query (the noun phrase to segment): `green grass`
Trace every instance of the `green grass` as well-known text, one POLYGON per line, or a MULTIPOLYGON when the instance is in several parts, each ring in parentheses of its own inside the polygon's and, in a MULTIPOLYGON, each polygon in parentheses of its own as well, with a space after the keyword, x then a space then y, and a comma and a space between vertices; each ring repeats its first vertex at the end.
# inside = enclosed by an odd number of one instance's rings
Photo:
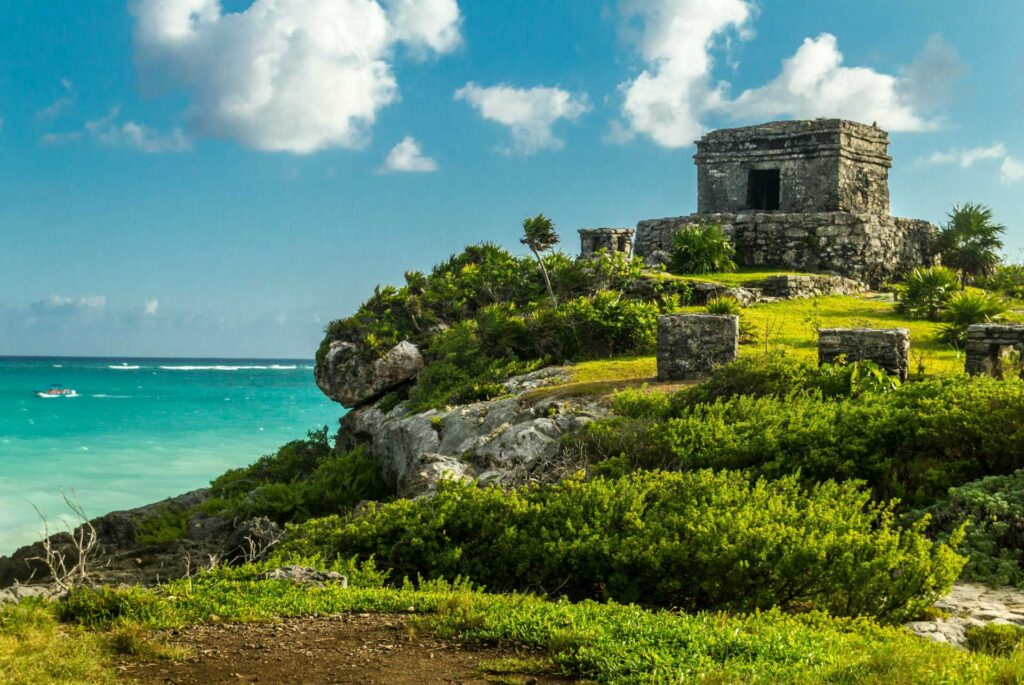
MULTIPOLYGON (((834 619, 818 612, 791 617, 776 610, 746 615, 716 613, 684 614, 610 603, 551 601, 528 595, 495 595, 440 583, 424 583, 420 588, 304 587, 285 581, 255 581, 261 566, 206 573, 189 581, 174 581, 158 592, 134 588, 76 595, 61 609, 67 617, 90 624, 99 632, 116 623, 165 629, 208 620, 254 621, 301 615, 324 615, 342 612, 417 612, 420 627, 459 639, 546 651, 555 670, 569 676, 609 683, 635 684, 685 682, 726 683, 876 683, 890 685, 917 683, 1019 683, 1024 672, 1024 651, 1001 657, 973 654, 917 638, 899 628, 885 628, 867 620, 834 619)), ((78 639, 91 639, 77 627, 67 628, 78 639)), ((494 664, 500 672, 523 664, 494 664)))
POLYGON ((716 283, 732 287, 739 286, 752 281, 759 281, 772 276, 789 275, 810 275, 790 270, 770 269, 743 268, 732 272, 723 272, 708 274, 678 275, 665 272, 647 272, 644 276, 661 280, 668 280, 690 282, 716 283))
MULTIPOLYGON (((890 299, 876 294, 837 296, 797 299, 752 305, 744 310, 742 315, 756 328, 756 342, 740 346, 740 356, 752 356, 769 351, 783 350, 796 358, 813 362, 817 360, 817 329, 830 327, 909 328, 911 340, 911 375, 916 376, 920 364, 926 376, 963 371, 964 361, 962 352, 939 340, 940 323, 917 319, 910 319, 898 313, 890 299)), ((565 384, 543 388, 527 395, 533 401, 573 396, 607 395, 619 389, 654 381, 657 373, 655 356, 630 356, 579 363, 571 367, 571 379, 565 384)), ((1020 313, 1008 316, 1007 321, 1023 321, 1024 317, 1020 313)), ((701 313, 704 307, 685 307, 684 312, 701 313)), ((751 272, 747 275, 765 277, 769 272, 751 272)))

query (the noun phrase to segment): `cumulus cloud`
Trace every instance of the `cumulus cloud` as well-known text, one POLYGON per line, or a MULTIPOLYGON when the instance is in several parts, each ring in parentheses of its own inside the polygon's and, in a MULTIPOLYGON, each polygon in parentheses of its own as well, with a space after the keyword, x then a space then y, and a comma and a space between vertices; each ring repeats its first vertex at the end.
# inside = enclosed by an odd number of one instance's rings
POLYGON ((455 99, 466 101, 485 119, 498 123, 510 129, 513 142, 512 147, 502 148, 502 152, 529 155, 547 149, 561 149, 565 142, 553 134, 553 127, 559 120, 574 121, 591 109, 586 93, 575 94, 556 87, 539 86, 526 89, 504 84, 486 87, 470 82, 454 93, 455 99))
MULTIPOLYGON (((621 5, 623 17, 635 31, 638 50, 647 66, 637 77, 620 85, 623 101, 621 112, 630 130, 649 137, 660 146, 679 147, 688 145, 704 131, 701 117, 723 99, 722 88, 711 83, 713 62, 710 52, 716 41, 729 32, 748 37, 747 25, 753 14, 753 4, 744 0, 626 0, 621 5)), ((613 142, 628 140, 621 132, 609 136, 613 142)))
POLYGON ((154 316, 158 313, 159 309, 159 302, 157 298, 152 298, 147 300, 143 308, 144 314, 148 316, 154 316))
POLYGON ((953 83, 964 71, 955 50, 939 36, 932 36, 914 61, 891 75, 864 67, 846 65, 836 37, 828 33, 806 38, 793 55, 783 60, 779 74, 767 83, 732 96, 727 82, 713 81, 714 52, 728 46, 734 38, 751 39, 755 6, 752 0, 624 0, 621 5, 623 18, 635 29, 637 48, 646 68, 636 77, 620 85, 622 122, 613 125, 605 141, 622 143, 630 138, 614 126, 647 136, 660 146, 676 148, 688 145, 705 131, 705 121, 712 116, 748 121, 785 117, 802 118, 837 117, 876 123, 892 131, 921 131, 935 129, 941 121, 926 115, 927 110, 945 100, 953 83))
POLYGON ((385 163, 385 170, 401 172, 432 172, 438 169, 436 161, 422 153, 420 144, 411 136, 407 136, 393 147, 387 156, 385 163))
POLYGON ((330 147, 354 148, 363 144, 379 110, 398 99, 397 85, 390 62, 394 46, 401 43, 425 55, 446 53, 458 46, 460 13, 456 0, 256 0, 242 12, 224 12, 218 0, 135 0, 130 9, 136 20, 134 36, 136 58, 146 87, 185 87, 191 95, 190 122, 196 134, 233 139, 256 150, 307 153, 330 147))
POLYGON ((116 147, 128 147, 147 153, 182 152, 191 149, 192 139, 177 127, 167 133, 160 133, 146 126, 133 121, 119 122, 119 108, 114 107, 106 117, 85 123, 85 129, 93 138, 105 145, 116 147))
POLYGON ((1000 180, 1004 183, 1010 183, 1024 179, 1024 162, 1010 155, 1004 143, 996 142, 988 146, 961 149, 957 148, 936 152, 917 161, 917 165, 956 165, 966 169, 973 167, 978 161, 993 160, 999 162, 1000 180))
POLYGON ((862 67, 846 67, 835 36, 824 33, 815 38, 806 38, 794 55, 783 62, 781 73, 765 86, 745 91, 727 106, 734 118, 768 118, 787 116, 799 118, 838 117, 864 122, 876 121, 882 127, 892 131, 922 131, 937 128, 938 121, 920 116, 918 104, 908 95, 917 87, 900 87, 907 80, 862 67))

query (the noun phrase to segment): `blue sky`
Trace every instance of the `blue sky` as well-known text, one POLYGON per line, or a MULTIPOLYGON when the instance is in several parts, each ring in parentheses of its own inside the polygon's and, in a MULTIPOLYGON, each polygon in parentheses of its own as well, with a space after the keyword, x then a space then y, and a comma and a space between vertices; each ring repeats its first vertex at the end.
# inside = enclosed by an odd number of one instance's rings
POLYGON ((378 283, 399 281, 404 270, 427 267, 468 243, 491 239, 516 250, 521 218, 542 211, 554 218, 570 252, 578 227, 632 225, 641 219, 690 213, 696 207, 692 140, 704 130, 780 118, 837 116, 877 122, 891 131, 893 213, 941 222, 953 203, 971 200, 989 204, 1008 229, 1007 256, 1020 261, 1024 244, 1024 7, 1018 0, 990 0, 970 6, 948 0, 881 1, 612 0, 256 0, 0 0, 0 354, 242 356, 311 356, 326 321, 351 313, 378 283))

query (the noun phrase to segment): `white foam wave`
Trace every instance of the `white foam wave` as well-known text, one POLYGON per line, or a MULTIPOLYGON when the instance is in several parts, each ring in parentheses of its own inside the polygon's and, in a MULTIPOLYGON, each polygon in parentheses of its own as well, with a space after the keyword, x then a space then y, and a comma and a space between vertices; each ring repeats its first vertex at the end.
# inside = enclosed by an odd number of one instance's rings
POLYGON ((232 371, 255 370, 293 370, 297 368, 295 365, 183 365, 167 366, 163 365, 158 367, 163 370, 178 371, 232 371))
POLYGON ((126 363, 118 365, 109 365, 108 368, 114 370, 137 370, 141 368, 140 366, 136 365, 129 365, 126 363))
POLYGON ((128 395, 122 395, 100 394, 93 394, 92 397, 94 398, 109 399, 129 399, 132 397, 128 395))
POLYGON ((55 368, 63 368, 63 365, 61 364, 53 364, 52 367, 55 368))

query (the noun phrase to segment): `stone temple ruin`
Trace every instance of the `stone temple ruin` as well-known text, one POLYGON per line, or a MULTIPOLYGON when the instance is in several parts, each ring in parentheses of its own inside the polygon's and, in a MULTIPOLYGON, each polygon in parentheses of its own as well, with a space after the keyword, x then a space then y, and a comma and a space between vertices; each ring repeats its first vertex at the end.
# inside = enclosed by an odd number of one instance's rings
POLYGON ((733 242, 738 266, 777 268, 840 275, 877 286, 918 266, 933 264, 936 227, 926 221, 891 217, 887 176, 893 160, 887 155, 888 133, 876 127, 835 118, 806 121, 782 121, 740 128, 712 131, 697 141, 698 213, 681 217, 641 221, 636 228, 634 253, 654 262, 671 250, 672 236, 684 226, 718 223, 733 242))

